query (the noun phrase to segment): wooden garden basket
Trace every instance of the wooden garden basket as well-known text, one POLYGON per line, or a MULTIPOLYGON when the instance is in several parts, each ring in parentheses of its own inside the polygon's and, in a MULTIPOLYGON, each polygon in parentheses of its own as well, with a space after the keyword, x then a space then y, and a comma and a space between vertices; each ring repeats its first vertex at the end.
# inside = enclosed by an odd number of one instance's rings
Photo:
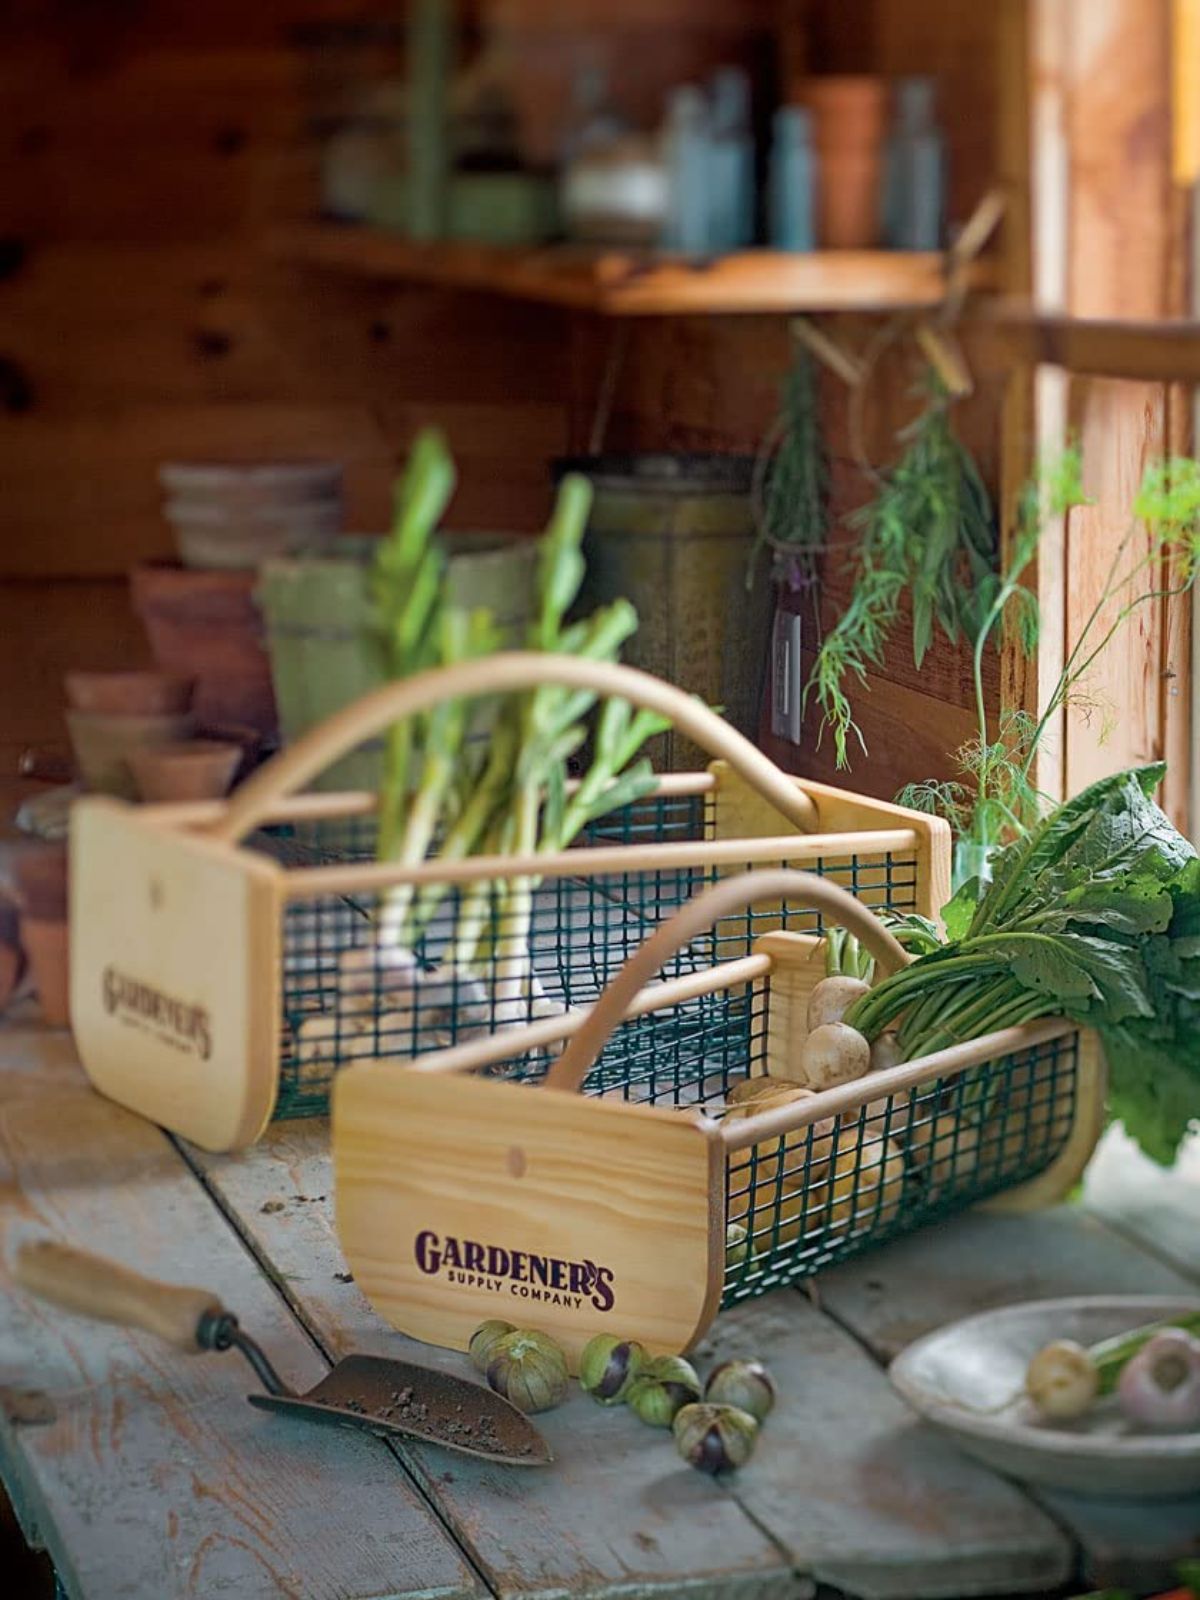
POLYGON ((761 936, 747 957, 641 987, 691 941, 755 900, 802 902, 857 935, 886 973, 909 959, 878 920, 837 886, 807 873, 771 869, 733 877, 699 895, 658 928, 588 1010, 411 1062, 354 1064, 339 1074, 333 1092, 333 1144, 338 1232, 356 1281, 386 1321, 419 1339, 463 1350, 478 1324, 493 1317, 553 1334, 575 1362, 586 1341, 601 1331, 640 1340, 655 1352, 684 1352, 705 1332, 718 1308, 795 1281, 880 1242, 994 1195, 1012 1208, 1051 1203, 1077 1182, 1103 1124, 1103 1069, 1093 1037, 1060 1018, 1003 1030, 772 1110, 727 1115, 729 1090, 748 1074, 788 1075, 803 1041, 808 994, 825 971, 821 938, 778 931, 761 936), (745 1016, 741 1048, 705 1025, 704 1003, 745 1016), (570 1042, 548 1071, 530 1067, 553 1032, 570 1042))
MULTIPOLYGON (((266 766, 225 803, 137 808, 105 797, 80 800, 72 812, 71 1011, 80 1057, 98 1090, 207 1148, 226 1151, 255 1141, 272 1116, 326 1111, 333 1070, 354 1059, 413 1056, 593 1001, 649 929, 708 883, 755 865, 801 866, 852 889, 864 903, 936 916, 949 893, 949 830, 940 820, 785 775, 726 723, 682 692, 636 669, 543 654, 511 653, 428 673, 379 689, 324 723, 266 766), (376 799, 364 793, 300 794, 325 768, 396 723, 451 700, 527 690, 547 684, 621 698, 660 713, 717 759, 707 771, 663 776, 650 796, 597 821, 577 846, 557 854, 424 861, 407 867, 371 860, 376 799), (527 941, 540 992, 497 1002, 509 928, 496 925, 493 968, 470 980, 443 964, 458 910, 471 885, 510 885, 515 878, 537 883, 527 941), (377 952, 375 914, 397 886, 443 896, 418 948, 421 987, 407 994, 377 952), (339 859, 313 853, 305 829, 337 834, 339 859)), ((819 912, 778 899, 719 920, 702 951, 696 945, 673 960, 671 977, 749 954, 756 937, 773 929, 820 931, 819 912)), ((709 1000, 709 1025, 728 1027, 733 1050, 744 1027, 740 1014, 709 1000)))

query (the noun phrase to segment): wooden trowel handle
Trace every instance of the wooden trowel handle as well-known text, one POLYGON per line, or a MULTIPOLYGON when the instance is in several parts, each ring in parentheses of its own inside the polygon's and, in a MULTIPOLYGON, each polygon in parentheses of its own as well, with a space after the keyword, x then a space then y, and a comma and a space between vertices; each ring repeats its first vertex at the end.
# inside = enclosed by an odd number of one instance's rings
POLYGON ((149 1279, 117 1263, 49 1240, 23 1245, 18 1252, 15 1265, 15 1280, 30 1293, 69 1311, 153 1333, 184 1351, 198 1352, 197 1331, 206 1314, 222 1314, 220 1298, 206 1289, 171 1285, 149 1279))

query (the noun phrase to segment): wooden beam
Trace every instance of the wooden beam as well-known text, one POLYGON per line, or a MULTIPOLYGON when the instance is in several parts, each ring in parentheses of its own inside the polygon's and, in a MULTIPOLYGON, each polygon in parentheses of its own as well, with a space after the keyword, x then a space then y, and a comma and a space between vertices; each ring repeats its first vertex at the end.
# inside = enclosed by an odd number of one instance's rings
POLYGON ((1036 365, 1053 365, 1075 374, 1144 381, 1200 384, 1200 322, 1188 319, 1128 321, 1039 314, 1009 307, 983 307, 976 315, 995 330, 1012 358, 1036 365))

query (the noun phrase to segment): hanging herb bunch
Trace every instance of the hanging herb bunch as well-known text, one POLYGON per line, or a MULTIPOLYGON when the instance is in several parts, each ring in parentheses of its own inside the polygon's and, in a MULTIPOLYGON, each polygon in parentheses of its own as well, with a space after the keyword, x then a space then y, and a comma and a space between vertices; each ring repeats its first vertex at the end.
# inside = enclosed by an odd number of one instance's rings
POLYGON ((971 456, 953 432, 949 399, 937 379, 931 377, 932 399, 919 416, 900 436, 904 451, 875 498, 850 517, 849 526, 860 531, 853 590, 844 611, 822 641, 805 689, 806 705, 814 700, 821 714, 821 733, 833 736, 837 767, 848 768, 852 740, 866 753, 866 742, 855 719, 850 694, 855 685, 864 686, 869 670, 883 666, 886 646, 900 617, 905 593, 911 597, 914 665, 920 668, 939 626, 952 646, 964 638, 974 643, 978 616, 976 589, 994 576, 997 548, 996 523, 990 499, 971 456))
POLYGON ((760 453, 755 488, 758 530, 747 577, 747 588, 752 585, 764 547, 773 552, 772 575, 777 585, 796 591, 807 590, 815 594, 818 560, 825 534, 830 466, 820 424, 818 374, 812 354, 804 347, 799 348, 782 386, 781 409, 760 453))

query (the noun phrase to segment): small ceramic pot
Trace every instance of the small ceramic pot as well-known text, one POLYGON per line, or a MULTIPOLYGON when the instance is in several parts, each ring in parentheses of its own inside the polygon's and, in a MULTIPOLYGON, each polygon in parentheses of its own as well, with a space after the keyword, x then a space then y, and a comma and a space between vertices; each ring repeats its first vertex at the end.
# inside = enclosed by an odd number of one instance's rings
POLYGON ((273 736, 278 729, 269 662, 262 639, 262 621, 254 598, 259 579, 256 571, 195 571, 172 564, 152 563, 135 568, 130 576, 132 605, 143 621, 154 658, 161 668, 196 678, 196 690, 193 708, 202 724, 249 726, 262 735, 273 736))
POLYGON ((801 99, 812 115, 814 144, 817 160, 817 230, 819 247, 834 249, 872 249, 880 243, 882 224, 884 157, 889 105, 888 86, 883 78, 832 76, 811 78, 802 86, 801 99))
POLYGON ((67 711, 66 720, 77 763, 85 785, 91 790, 133 799, 137 792, 129 760, 137 749, 185 740, 194 729, 191 714, 169 714, 117 716, 79 711, 67 711))
POLYGON ((66 674, 65 683, 68 703, 73 710, 117 716, 184 714, 190 709, 195 680, 176 674, 151 671, 121 672, 76 671, 66 674))
POLYGON ((151 802, 189 801, 219 798, 227 793, 245 753, 241 745, 216 740, 198 739, 144 748, 130 753, 130 763, 136 784, 143 800, 151 802))
POLYGON ((69 1020, 69 968, 68 964, 69 924, 65 917, 55 920, 43 920, 26 914, 21 917, 21 941, 29 962, 44 1019, 51 1027, 66 1027, 69 1020))

